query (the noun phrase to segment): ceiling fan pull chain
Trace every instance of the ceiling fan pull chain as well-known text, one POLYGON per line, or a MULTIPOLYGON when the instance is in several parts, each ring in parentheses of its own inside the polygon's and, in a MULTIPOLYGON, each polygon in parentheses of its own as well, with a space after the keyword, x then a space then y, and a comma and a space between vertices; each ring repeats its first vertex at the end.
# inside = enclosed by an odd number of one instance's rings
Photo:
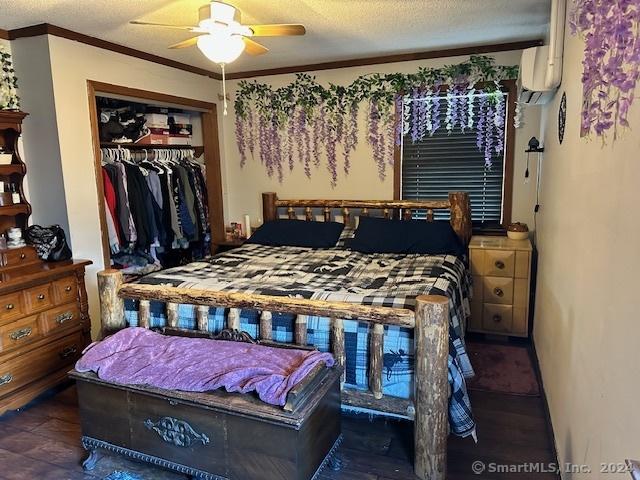
POLYGON ((223 99, 223 115, 227 117, 227 100, 226 89, 225 68, 225 64, 221 62, 222 77, 223 99))

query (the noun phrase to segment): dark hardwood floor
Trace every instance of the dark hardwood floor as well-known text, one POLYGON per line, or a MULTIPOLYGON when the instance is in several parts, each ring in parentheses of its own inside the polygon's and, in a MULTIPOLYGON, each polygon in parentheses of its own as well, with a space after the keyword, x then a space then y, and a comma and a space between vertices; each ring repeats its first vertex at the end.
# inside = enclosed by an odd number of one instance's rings
MULTIPOLYGON (((55 394, 35 402, 19 412, 11 412, 0 417, 0 480, 32 480, 101 479, 118 469, 135 473, 145 480, 177 480, 185 477, 105 454, 93 472, 84 473, 79 465, 84 453, 80 445, 80 430, 75 389, 71 386, 55 394)), ((545 417, 543 402, 540 397, 524 397, 476 391, 471 391, 471 397, 478 428, 478 444, 470 438, 449 437, 448 478, 452 480, 481 479, 506 479, 511 478, 544 480, 558 477, 552 474, 530 473, 488 473, 492 465, 517 465, 533 463, 549 464, 556 461, 545 417), (472 464, 477 461, 483 462, 487 469, 482 475, 473 474, 472 464)), ((345 439, 339 454, 343 461, 343 468, 339 471, 325 470, 320 478, 325 480, 415 480, 412 469, 412 425, 408 422, 378 419, 369 420, 367 415, 351 416, 344 415, 343 420, 343 431, 345 439)))

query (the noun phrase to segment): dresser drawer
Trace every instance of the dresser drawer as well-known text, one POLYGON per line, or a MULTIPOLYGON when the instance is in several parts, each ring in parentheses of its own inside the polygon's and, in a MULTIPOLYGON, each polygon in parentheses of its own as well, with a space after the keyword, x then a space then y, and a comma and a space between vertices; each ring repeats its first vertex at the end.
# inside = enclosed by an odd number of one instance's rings
POLYGON ((8 294, 0 297, 0 325, 15 320, 24 316, 25 314, 25 308, 23 301, 22 295, 19 291, 14 293, 8 294))
POLYGON ((5 352, 15 348, 32 342, 40 338, 41 334, 37 316, 31 316, 7 324, 1 327, 0 328, 0 352, 5 352))
POLYGON ((48 334, 53 331, 58 331, 67 328, 80 326, 81 317, 79 309, 76 303, 71 303, 46 311, 41 314, 41 322, 44 332, 48 334))
POLYGON ((503 277, 483 277, 483 301, 485 302, 499 304, 512 304, 513 297, 514 283, 513 278, 503 277))
POLYGON ((515 252, 507 250, 484 250, 484 266, 483 275, 490 276, 513 277, 514 273, 515 257, 515 252))
POLYGON ((40 261, 36 251, 33 247, 24 247, 22 248, 12 249, 4 251, 3 256, 3 263, 5 267, 12 268, 34 263, 39 263, 40 261))
POLYGON ((79 332, 6 361, 0 358, 0 396, 3 396, 29 383, 37 380, 51 373, 61 369, 75 362, 79 357, 83 348, 82 334, 79 332))
POLYGON ((53 306, 52 289, 50 283, 47 283, 33 287, 24 291, 25 300, 28 314, 43 311, 53 306))
POLYGON ((68 276, 53 282, 54 299, 56 304, 60 305, 72 302, 75 302, 78 296, 78 291, 77 280, 75 276, 68 276))
POLYGON ((509 333, 512 329, 512 305, 501 305, 484 303, 483 312, 483 330, 502 333, 509 333))

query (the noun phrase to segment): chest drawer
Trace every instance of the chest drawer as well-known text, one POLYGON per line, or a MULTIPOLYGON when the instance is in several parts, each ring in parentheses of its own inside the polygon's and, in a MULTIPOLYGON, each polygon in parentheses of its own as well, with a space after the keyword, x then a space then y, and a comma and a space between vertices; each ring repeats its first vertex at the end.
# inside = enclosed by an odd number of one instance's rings
POLYGON ((31 316, 7 324, 1 327, 0 328, 0 352, 6 352, 18 347, 32 342, 38 339, 41 335, 37 316, 31 316))
POLYGON ((3 256, 3 266, 9 268, 17 267, 40 262, 39 258, 36 251, 33 247, 24 247, 22 248, 12 249, 4 251, 3 256))
POLYGON ((25 302, 26 302, 27 313, 36 313, 54 306, 51 289, 51 284, 47 283, 33 287, 24 291, 25 302))
POLYGON ((42 313, 41 316, 43 328, 45 333, 61 330, 67 328, 79 326, 81 319, 80 312, 76 303, 70 303, 72 304, 63 305, 52 309, 42 313))
POLYGON ((55 303, 59 305, 68 303, 75 302, 78 296, 78 288, 77 281, 75 276, 68 276, 53 282, 53 291, 55 303))
POLYGON ((506 333, 512 331, 512 309, 511 305, 484 304, 482 325, 484 330, 502 333, 506 333))
POLYGON ((25 314, 25 307, 23 303, 22 295, 19 291, 14 293, 8 294, 0 297, 0 324, 5 324, 24 316, 25 314))
POLYGON ((484 250, 484 268, 483 275, 490 276, 513 277, 514 273, 515 259, 515 252, 507 250, 484 250))
POLYGON ((513 297, 514 283, 513 279, 508 277, 482 277, 483 285, 483 302, 501 304, 512 304, 513 297))
POLYGON ((83 346, 81 333, 78 332, 24 354, 5 361, 0 358, 0 396, 3 396, 29 383, 37 380, 48 374, 64 368, 77 360, 81 353, 83 346))
POLYGON ((169 459, 174 462, 184 464, 226 477, 227 470, 226 451, 226 419, 224 414, 205 409, 193 407, 167 399, 163 399, 142 394, 130 394, 129 398, 131 449, 151 455, 169 459))

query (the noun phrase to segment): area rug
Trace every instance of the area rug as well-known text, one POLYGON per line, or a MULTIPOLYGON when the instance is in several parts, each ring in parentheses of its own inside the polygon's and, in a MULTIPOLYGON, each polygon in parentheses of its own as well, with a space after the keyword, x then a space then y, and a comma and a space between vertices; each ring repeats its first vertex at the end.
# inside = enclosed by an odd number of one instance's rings
POLYGON ((143 479, 139 476, 128 472, 122 471, 114 471, 114 472, 104 478, 103 480, 141 480, 143 479))
POLYGON ((541 393, 528 348, 524 346, 505 345, 467 342, 467 351, 476 375, 473 379, 467 381, 467 387, 472 390, 478 390, 528 396, 537 396, 541 393))

